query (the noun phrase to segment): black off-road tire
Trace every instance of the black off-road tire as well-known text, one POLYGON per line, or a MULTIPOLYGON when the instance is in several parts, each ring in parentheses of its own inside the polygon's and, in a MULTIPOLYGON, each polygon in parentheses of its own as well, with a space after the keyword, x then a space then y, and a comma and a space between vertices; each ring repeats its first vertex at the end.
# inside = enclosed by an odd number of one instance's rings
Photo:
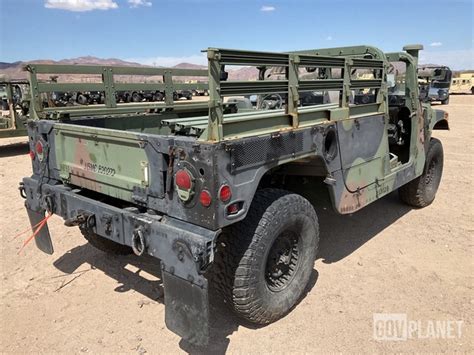
POLYGON ((441 142, 435 138, 431 138, 422 175, 399 188, 399 196, 402 201, 411 206, 419 208, 425 207, 431 204, 434 200, 441 180, 443 169, 443 148, 441 142))
POLYGON ((131 247, 117 243, 94 233, 88 228, 80 228, 81 232, 87 241, 94 247, 99 250, 109 254, 120 255, 128 255, 134 253, 131 247))
POLYGON ((319 228, 317 216, 311 204, 301 196, 287 191, 276 189, 264 189, 257 191, 247 216, 244 220, 224 230, 220 237, 214 265, 213 283, 224 299, 240 317, 255 324, 264 325, 275 321, 287 314, 303 295, 311 276, 319 242, 319 228), (277 257, 280 243, 283 247, 287 241, 287 254, 277 257), (283 276, 278 276, 276 271, 284 269, 283 276), (277 259, 281 261, 283 256, 283 264, 276 263, 277 259), (283 269, 278 269, 278 264, 283 269))
POLYGON ((446 99, 441 101, 442 106, 443 105, 445 105, 449 104, 449 95, 446 99))

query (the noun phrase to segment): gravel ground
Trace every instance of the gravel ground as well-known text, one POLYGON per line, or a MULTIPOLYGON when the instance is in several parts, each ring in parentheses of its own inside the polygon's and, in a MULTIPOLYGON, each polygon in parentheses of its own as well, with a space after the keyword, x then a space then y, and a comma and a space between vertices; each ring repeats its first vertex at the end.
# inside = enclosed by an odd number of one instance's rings
POLYGON ((165 328, 163 296, 158 264, 151 258, 109 257, 86 244, 77 228, 66 228, 59 217, 50 218, 50 227, 56 251, 53 256, 44 255, 31 244, 18 255, 22 239, 13 237, 29 225, 17 187, 21 178, 30 174, 30 164, 26 146, 12 143, 26 140, 22 138, 4 140, 0 149, 0 175, 2 190, 0 201, 1 280, 0 297, 0 352, 5 353, 46 352, 71 353, 85 352, 166 353, 244 353, 363 352, 473 352, 473 187, 473 143, 474 96, 452 96, 450 105, 440 107, 449 111, 451 131, 438 131, 434 134, 443 141, 445 152, 445 170, 438 195, 433 205, 421 210, 415 210, 399 203, 396 192, 349 216, 338 216, 323 204, 317 208, 321 225, 321 244, 308 294, 287 317, 266 327, 255 328, 244 325, 227 313, 218 296, 213 296, 212 342, 207 349, 195 348, 165 328), (422 330, 405 341, 374 340, 373 313, 402 313, 422 330), (426 338, 434 321, 453 327, 449 338, 435 337, 426 338), (463 321, 449 324, 444 321, 463 321))

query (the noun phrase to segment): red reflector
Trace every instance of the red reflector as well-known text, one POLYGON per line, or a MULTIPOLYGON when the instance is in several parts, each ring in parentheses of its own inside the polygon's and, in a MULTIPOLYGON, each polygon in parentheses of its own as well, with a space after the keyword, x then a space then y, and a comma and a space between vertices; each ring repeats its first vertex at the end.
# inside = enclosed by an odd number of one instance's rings
POLYGON ((185 190, 191 190, 192 180, 190 175, 186 170, 182 169, 176 172, 175 178, 175 182, 178 188, 185 190))
POLYGON ((212 199, 211 195, 210 194, 207 190, 203 190, 200 194, 200 195, 199 199, 201 204, 205 207, 209 207, 211 205, 212 199))
POLYGON ((232 192, 230 187, 227 185, 223 185, 220 189, 219 193, 219 197, 222 202, 226 202, 230 200, 232 196, 232 192))
POLYGON ((227 207, 227 212, 229 215, 234 214, 236 214, 239 210, 239 203, 234 203, 232 204, 227 207))
POLYGON ((36 153, 39 154, 43 154, 43 144, 39 141, 38 141, 35 146, 36 153))
POLYGON ((35 153, 34 152, 30 150, 29 153, 30 158, 33 160, 35 159, 35 153))

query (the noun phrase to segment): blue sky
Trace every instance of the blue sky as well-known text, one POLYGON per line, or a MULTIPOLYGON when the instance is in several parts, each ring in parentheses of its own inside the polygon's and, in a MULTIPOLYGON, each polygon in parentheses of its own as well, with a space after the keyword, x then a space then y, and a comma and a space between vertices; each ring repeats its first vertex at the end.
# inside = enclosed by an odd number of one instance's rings
POLYGON ((389 1, 361 0, 355 1, 283 0, 279 1, 221 0, 0 0, 0 61, 10 62, 20 60, 49 59, 59 59, 90 55, 105 58, 117 58, 158 65, 172 65, 183 61, 204 64, 206 59, 200 54, 201 48, 216 47, 279 51, 363 44, 375 45, 386 51, 400 50, 406 43, 422 43, 426 47, 421 61, 447 64, 456 69, 474 68, 473 55, 473 0, 409 0, 389 1))

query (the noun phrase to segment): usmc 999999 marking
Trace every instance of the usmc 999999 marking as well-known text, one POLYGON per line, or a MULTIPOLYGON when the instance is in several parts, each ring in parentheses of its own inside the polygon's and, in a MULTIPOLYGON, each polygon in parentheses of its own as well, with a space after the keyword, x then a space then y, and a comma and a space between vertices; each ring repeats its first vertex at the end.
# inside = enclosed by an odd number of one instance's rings
POLYGON ((84 169, 88 171, 91 171, 96 173, 110 176, 114 176, 116 172, 115 169, 110 167, 94 163, 89 162, 85 162, 84 165, 84 169))

